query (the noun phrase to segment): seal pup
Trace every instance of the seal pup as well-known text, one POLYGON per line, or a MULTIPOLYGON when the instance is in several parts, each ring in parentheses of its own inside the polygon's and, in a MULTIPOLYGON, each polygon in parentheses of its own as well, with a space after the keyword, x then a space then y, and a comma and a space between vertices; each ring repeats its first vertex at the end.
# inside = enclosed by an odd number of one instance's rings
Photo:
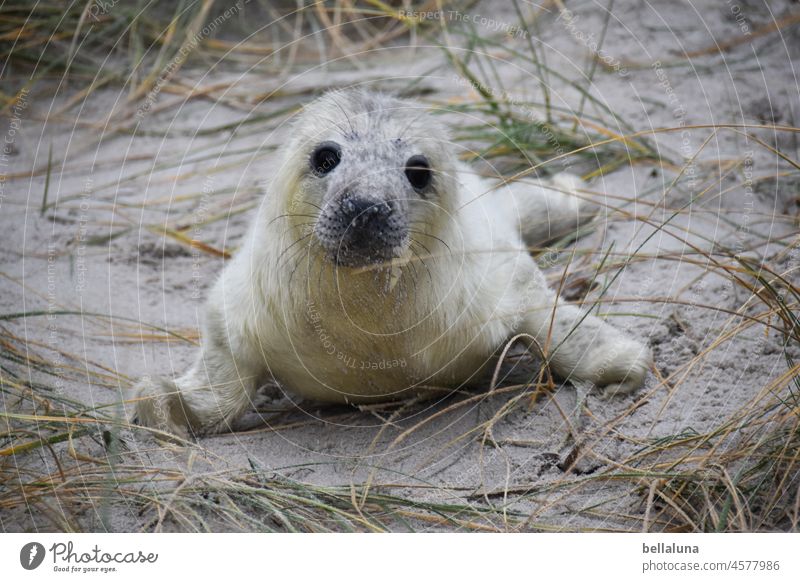
POLYGON ((631 392, 642 385, 652 361, 650 349, 622 331, 564 301, 550 288, 527 248, 568 233, 591 218, 594 212, 576 195, 583 182, 566 173, 549 180, 494 183, 478 175, 458 159, 458 146, 449 140, 447 130, 418 103, 364 90, 331 91, 303 109, 297 118, 282 161, 256 213, 244 243, 217 280, 206 301, 201 350, 193 366, 179 378, 144 378, 136 385, 135 422, 182 435, 224 431, 248 407, 257 388, 271 379, 302 398, 333 403, 367 403, 436 395, 481 380, 497 354, 512 337, 526 337, 544 353, 551 369, 564 380, 601 387, 609 394, 631 392))

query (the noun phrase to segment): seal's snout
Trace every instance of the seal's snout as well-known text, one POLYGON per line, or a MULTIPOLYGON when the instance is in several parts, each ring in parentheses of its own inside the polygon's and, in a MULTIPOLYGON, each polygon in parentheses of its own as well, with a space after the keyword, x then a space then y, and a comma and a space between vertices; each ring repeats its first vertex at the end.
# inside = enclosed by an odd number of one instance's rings
POLYGON ((317 237, 328 252, 330 258, 340 265, 356 267, 388 261, 397 256, 405 241, 407 234, 407 226, 402 214, 392 201, 347 192, 337 201, 331 202, 323 211, 317 223, 317 237))

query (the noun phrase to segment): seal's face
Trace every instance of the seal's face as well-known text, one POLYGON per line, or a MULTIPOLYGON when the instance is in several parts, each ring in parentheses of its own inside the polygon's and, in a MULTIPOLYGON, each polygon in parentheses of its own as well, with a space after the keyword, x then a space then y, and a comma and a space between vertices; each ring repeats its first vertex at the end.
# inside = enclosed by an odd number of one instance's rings
POLYGON ((425 154, 406 155, 403 141, 398 139, 394 143, 362 145, 352 139, 343 142, 327 141, 317 144, 311 152, 309 163, 312 174, 324 184, 323 203, 314 227, 314 234, 330 260, 341 266, 356 267, 386 262, 404 255, 408 246, 411 208, 432 184, 432 170, 425 154))
POLYGON ((299 191, 307 209, 315 209, 312 235, 326 259, 341 267, 356 268, 386 263, 409 256, 416 236, 422 236, 435 225, 440 203, 440 193, 446 189, 447 175, 451 175, 449 150, 445 151, 443 136, 418 105, 411 109, 406 102, 366 93, 353 92, 344 94, 330 94, 308 108, 301 121, 296 139, 303 142, 298 148, 303 154, 299 191))

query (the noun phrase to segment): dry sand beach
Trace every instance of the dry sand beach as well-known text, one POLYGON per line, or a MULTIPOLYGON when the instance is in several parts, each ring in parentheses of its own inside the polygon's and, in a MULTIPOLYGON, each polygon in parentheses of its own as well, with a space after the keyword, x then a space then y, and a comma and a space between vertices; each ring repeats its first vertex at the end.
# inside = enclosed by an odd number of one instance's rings
POLYGON ((3 7, 0 202, 0 531, 797 531, 800 520, 799 234, 800 4, 788 0, 556 2, 498 1, 413 5, 342 1, 307 6, 191 1, 181 14, 147 9, 136 26, 122 3, 81 3, 61 18, 49 8, 3 7), (516 345, 509 353, 496 386, 463 390, 433 402, 334 408, 298 400, 275 384, 261 388, 257 408, 240 420, 235 432, 174 443, 129 424, 131 386, 140 375, 179 375, 197 350, 203 298, 228 259, 236 253, 256 204, 269 193, 269 182, 296 111, 325 90, 356 85, 415 97, 448 122, 465 158, 486 176, 547 175, 567 169, 588 179, 583 196, 603 208, 598 219, 580 233, 534 252, 554 289, 651 345, 656 367, 638 393, 608 399, 548 380, 537 359, 516 345))

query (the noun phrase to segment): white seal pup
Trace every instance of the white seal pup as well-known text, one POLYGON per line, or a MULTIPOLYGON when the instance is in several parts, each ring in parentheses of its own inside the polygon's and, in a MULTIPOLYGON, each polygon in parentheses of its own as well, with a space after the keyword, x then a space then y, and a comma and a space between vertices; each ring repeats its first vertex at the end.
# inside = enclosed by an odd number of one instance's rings
POLYGON ((179 434, 222 431, 250 405, 256 388, 271 379, 303 398, 334 403, 362 403, 435 395, 478 380, 510 338, 523 334, 544 351, 551 369, 562 378, 603 387, 610 393, 626 393, 641 386, 653 359, 648 347, 598 318, 562 301, 549 287, 527 248, 571 231, 593 214, 575 194, 583 182, 564 173, 549 181, 520 181, 504 186, 481 178, 457 158, 458 147, 448 139, 446 129, 418 103, 360 89, 328 93, 306 107, 298 116, 292 134, 243 245, 223 271, 207 299, 200 352, 194 365, 177 379, 142 379, 136 387, 135 422, 179 434))

